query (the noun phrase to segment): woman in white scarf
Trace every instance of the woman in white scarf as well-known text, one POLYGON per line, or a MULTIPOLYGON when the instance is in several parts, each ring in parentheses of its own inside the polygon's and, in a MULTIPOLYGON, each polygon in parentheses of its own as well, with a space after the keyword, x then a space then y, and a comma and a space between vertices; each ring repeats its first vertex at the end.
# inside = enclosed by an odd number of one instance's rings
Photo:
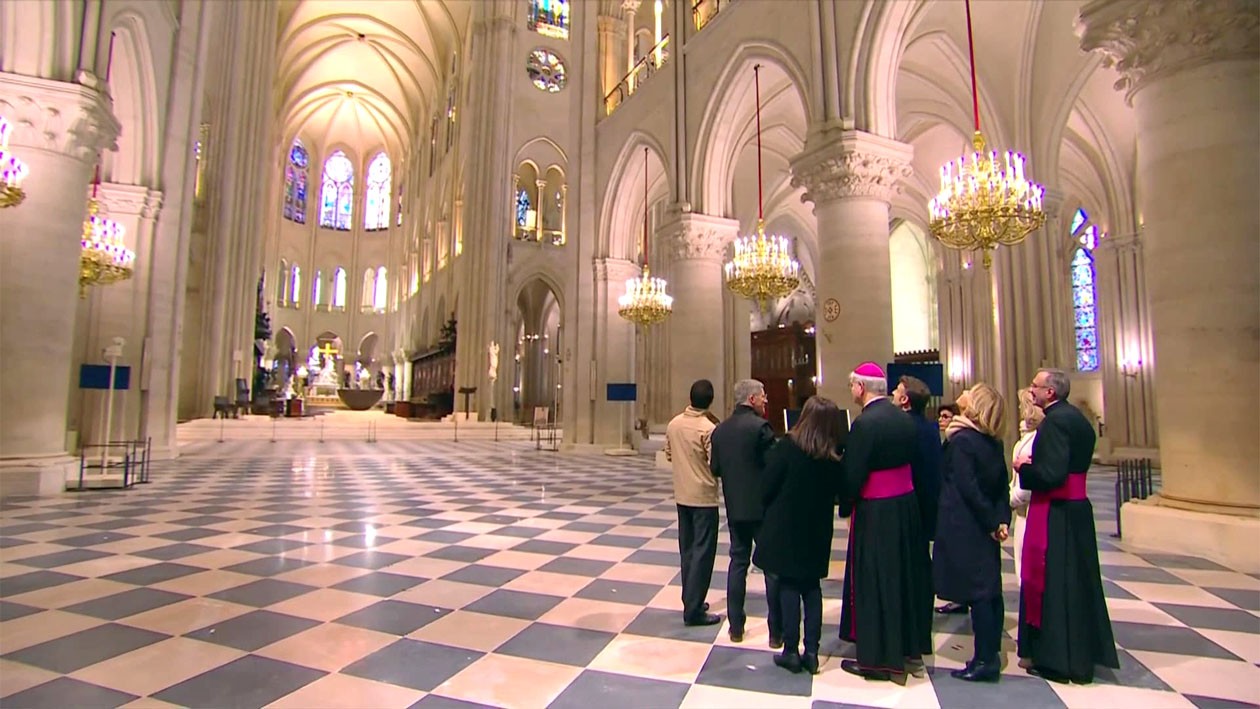
POLYGON ((1044 412, 1035 404, 1030 389, 1022 389, 1018 391, 1019 412, 1020 416, 1019 427, 1021 436, 1012 449, 1012 472, 1009 484, 1010 498, 1010 505, 1013 511, 1012 523, 1013 550, 1017 583, 1020 578, 1021 569, 1023 534, 1027 518, 1027 510, 1032 494, 1020 487, 1018 476, 1014 471, 1031 460, 1037 429, 1044 417, 1044 412))

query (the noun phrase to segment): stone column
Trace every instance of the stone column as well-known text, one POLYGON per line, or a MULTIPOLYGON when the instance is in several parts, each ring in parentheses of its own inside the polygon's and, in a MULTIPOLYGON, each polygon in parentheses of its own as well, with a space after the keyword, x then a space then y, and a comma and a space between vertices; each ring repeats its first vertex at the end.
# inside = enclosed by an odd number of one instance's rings
POLYGON ((672 258, 670 292, 674 299, 673 314, 667 322, 670 332, 670 387, 669 400, 672 411, 678 412, 688 405, 690 387, 695 380, 708 379, 715 385, 715 396, 711 409, 721 417, 726 412, 728 395, 726 382, 724 286, 722 269, 727 247, 738 235, 739 223, 735 220, 684 211, 677 220, 662 226, 662 237, 672 258))
POLYGON ((624 45, 625 29, 625 23, 615 17, 600 15, 597 21, 597 28, 599 40, 598 45, 599 50, 601 98, 608 95, 616 86, 623 74, 619 48, 624 45))
POLYGON ((0 380, 0 495, 47 494, 64 489, 64 477, 78 463, 68 456, 65 439, 70 388, 78 380, 71 371, 78 293, 78 271, 82 225, 86 215, 87 188, 99 151, 112 147, 121 129, 95 76, 81 72, 78 83, 66 83, 0 72, 0 111, 14 126, 9 148, 30 167, 31 173, 25 183, 26 199, 20 206, 0 210, 0 355, 4 370, 0 380))
POLYGON ((1260 387, 1260 259, 1256 258, 1260 219, 1254 202, 1260 190, 1260 135, 1255 128, 1260 109, 1260 7, 1254 3, 1213 0, 1191 3, 1149 3, 1136 0, 1097 0, 1082 8, 1077 27, 1083 50, 1102 52, 1105 66, 1114 66, 1137 116, 1138 200, 1148 284, 1155 365, 1171 376, 1156 392, 1163 481, 1159 506, 1206 513, 1173 525, 1172 519, 1131 531, 1126 521, 1126 541, 1137 531, 1136 543, 1152 543, 1213 557, 1252 572, 1260 568, 1253 541, 1260 528, 1260 444, 1252 412, 1260 387))
MULTIPOLYGON (((611 382, 635 382, 634 364, 636 357, 636 325, 618 316, 618 298, 625 293, 625 282, 640 275, 640 268, 632 262, 622 259, 605 258, 595 260, 596 306, 596 327, 599 332, 595 341, 597 369, 594 379, 595 388, 594 395, 595 404, 592 424, 595 445, 602 447, 618 446, 624 440, 633 440, 630 433, 637 406, 628 403, 607 401, 606 385, 611 382)), ((646 394, 645 382, 639 381, 638 396, 642 400, 646 394)), ((653 328, 664 327, 656 324, 653 328)))
POLYGON ((1101 351, 1107 355, 1099 365, 1103 373, 1106 435, 1116 457, 1133 457, 1151 454, 1157 446, 1153 401, 1154 368, 1150 365, 1151 353, 1149 308, 1147 304, 1141 232, 1105 236, 1094 250, 1097 278, 1099 334, 1101 351))
POLYGON ((884 365, 893 358, 893 339, 889 244, 889 205, 899 179, 910 175, 911 146, 861 131, 820 131, 807 143, 805 152, 792 161, 793 185, 807 189, 801 200, 813 202, 818 225, 820 252, 818 295, 818 344, 820 393, 849 408, 852 416, 859 412, 848 393, 847 376, 857 364, 869 360, 884 365))

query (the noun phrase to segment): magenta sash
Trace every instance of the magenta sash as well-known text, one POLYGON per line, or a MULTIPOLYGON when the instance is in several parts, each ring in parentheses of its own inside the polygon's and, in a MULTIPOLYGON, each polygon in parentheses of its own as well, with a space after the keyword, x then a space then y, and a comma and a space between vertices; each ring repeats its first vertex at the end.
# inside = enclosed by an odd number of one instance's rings
POLYGON ((1055 500, 1087 500, 1086 473, 1071 473, 1064 484, 1054 490, 1042 492, 1032 491, 1023 538, 1021 566, 1021 590, 1023 594, 1025 615, 1028 624, 1038 629, 1041 625, 1043 598, 1045 587, 1046 562, 1048 542, 1048 519, 1051 502, 1055 500))
POLYGON ((860 497, 865 500, 882 499, 900 496, 914 491, 911 466, 907 464, 894 468, 871 471, 861 490, 860 497))
MULTIPOLYGON (((907 464, 894 468, 871 471, 860 492, 860 499, 866 500, 885 499, 910 493, 914 490, 911 465, 907 464)), ((857 535, 856 519, 858 511, 856 505, 850 517, 850 529, 846 559, 847 571, 850 580, 849 597, 846 601, 850 609, 850 625, 849 634, 851 641, 856 642, 857 632, 856 624, 857 614, 855 602, 856 589, 855 550, 854 542, 857 535)))

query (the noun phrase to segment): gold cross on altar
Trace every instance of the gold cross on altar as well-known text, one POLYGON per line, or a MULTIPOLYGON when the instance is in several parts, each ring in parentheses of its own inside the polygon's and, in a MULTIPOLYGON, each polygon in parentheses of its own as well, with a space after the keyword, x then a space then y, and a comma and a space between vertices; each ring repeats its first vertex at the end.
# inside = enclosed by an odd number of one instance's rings
POLYGON ((334 349, 331 342, 326 342, 322 350, 323 355, 327 357, 332 358, 340 351, 335 349, 334 349))

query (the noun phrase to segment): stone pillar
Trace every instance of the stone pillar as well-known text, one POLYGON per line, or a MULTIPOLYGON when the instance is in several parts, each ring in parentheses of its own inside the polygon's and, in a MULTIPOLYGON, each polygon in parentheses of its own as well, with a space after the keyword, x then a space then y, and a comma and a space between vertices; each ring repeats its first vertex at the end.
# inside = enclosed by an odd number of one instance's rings
POLYGON ((70 388, 78 380, 71 371, 78 293, 79 242, 86 213, 87 189, 99 151, 112 147, 121 129, 95 76, 81 72, 78 83, 67 83, 0 72, 0 112, 15 126, 9 143, 13 152, 29 165, 31 173, 25 183, 26 199, 20 206, 0 210, 0 358, 4 370, 0 380, 0 495, 47 494, 63 489, 65 474, 77 464, 68 454, 65 439, 70 388))
POLYGON ((625 23, 615 17, 600 15, 597 21, 597 26, 599 41, 598 45, 599 49, 601 97, 607 96, 616 86, 624 73, 622 69, 622 63, 619 50, 624 45, 625 29, 625 23))
POLYGON ((667 322, 670 332, 670 387, 669 400, 672 411, 678 412, 688 405, 690 385, 698 379, 709 379, 714 385, 716 394, 711 409, 721 417, 726 412, 728 395, 726 381, 724 286, 722 269, 727 247, 738 235, 739 223, 735 220, 696 213, 678 214, 677 220, 662 226, 662 235, 672 258, 670 292, 674 299, 673 314, 667 322))
MULTIPOLYGON (((595 341, 597 369, 595 376, 593 427, 594 444, 601 447, 619 446, 620 442, 633 440, 630 434, 637 406, 628 403, 607 401, 606 385, 611 382, 635 382, 634 364, 636 357, 636 326, 618 316, 618 298, 625 293, 626 280, 639 276, 640 268, 632 262, 622 259, 595 259, 596 305, 596 328, 600 331, 595 341)), ((638 398, 643 399, 646 394, 645 382, 638 382, 638 398)), ((650 327, 656 328, 667 326, 662 324, 650 327)))
POLYGON ((1157 504, 1167 513, 1185 509, 1201 513, 1132 528, 1125 522, 1126 540, 1215 558, 1248 571, 1260 570, 1253 539, 1260 530, 1260 443, 1251 411, 1260 392, 1260 259, 1256 258, 1260 219, 1254 201, 1260 190, 1260 136, 1255 127, 1260 108, 1260 7, 1254 3, 1214 0, 1191 3, 1149 3, 1136 0, 1098 0, 1083 7, 1077 24, 1083 50, 1102 52, 1105 66, 1114 66, 1122 76, 1115 86, 1126 93, 1137 115, 1138 195, 1156 365, 1171 376, 1155 393, 1164 484, 1157 504))
POLYGON ((869 360, 884 365, 893 358, 893 339, 889 244, 889 206, 899 179, 910 175, 911 146, 861 131, 836 130, 817 132, 801 155, 792 161, 793 185, 807 189, 801 200, 813 202, 818 225, 820 253, 818 293, 818 347, 820 394, 850 408, 851 416, 859 413, 848 392, 847 376, 857 364, 869 360))
POLYGON ((1097 279, 1099 334, 1101 351, 1107 355, 1100 363, 1103 376, 1105 411, 1105 435, 1112 447, 1112 454, 1120 458, 1146 456, 1156 453, 1157 443, 1153 398, 1154 369, 1151 365, 1150 316, 1148 304, 1141 232, 1117 235, 1107 234, 1094 250, 1097 279))

